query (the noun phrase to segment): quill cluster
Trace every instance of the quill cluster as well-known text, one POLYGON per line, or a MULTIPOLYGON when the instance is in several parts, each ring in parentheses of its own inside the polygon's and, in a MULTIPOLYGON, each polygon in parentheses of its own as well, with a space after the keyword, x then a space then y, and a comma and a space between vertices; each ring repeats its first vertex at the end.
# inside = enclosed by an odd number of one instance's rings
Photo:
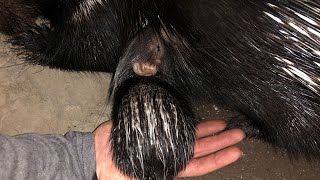
POLYGON ((293 0, 289 1, 269 0, 153 0, 121 0, 34 0, 30 1, 18 0, 0 0, 0 30, 11 36, 11 42, 20 53, 26 55, 26 62, 71 71, 101 71, 115 74, 109 91, 113 105, 113 115, 114 125, 112 135, 113 155, 115 162, 124 173, 139 179, 173 179, 179 170, 183 169, 192 156, 194 141, 195 127, 199 121, 193 111, 193 104, 201 102, 214 102, 240 112, 243 116, 229 120, 229 128, 241 127, 249 137, 256 137, 286 150, 293 156, 303 155, 308 158, 320 158, 320 12, 318 0, 293 0), (36 23, 36 19, 42 19, 44 23, 36 23))

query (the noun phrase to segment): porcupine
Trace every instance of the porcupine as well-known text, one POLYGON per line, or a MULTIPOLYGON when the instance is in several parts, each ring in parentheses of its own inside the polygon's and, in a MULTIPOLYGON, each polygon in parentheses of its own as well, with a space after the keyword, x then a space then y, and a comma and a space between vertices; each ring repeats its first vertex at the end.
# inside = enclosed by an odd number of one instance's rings
MULTIPOLYGON (((140 179, 173 179, 179 171, 184 168, 192 156, 195 137, 195 126, 199 123, 199 119, 193 111, 194 103, 201 101, 215 102, 239 112, 243 115, 229 120, 229 128, 240 127, 245 131, 248 137, 256 137, 286 150, 293 156, 304 155, 308 158, 320 158, 320 100, 319 96, 320 54, 320 3, 316 0, 219 0, 215 1, 205 0, 158 0, 152 1, 142 0, 136 1, 72 0, 66 1, 34 0, 33 11, 20 0, 9 0, 21 3, 21 10, 47 20, 50 24, 38 25, 29 21, 17 21, 25 32, 11 31, 12 43, 20 50, 28 55, 26 62, 73 71, 98 71, 114 73, 110 94, 114 106, 112 114, 114 124, 112 134, 113 157, 119 169, 128 175, 140 179)), ((10 21, 0 20, 2 27, 9 27, 10 21)))

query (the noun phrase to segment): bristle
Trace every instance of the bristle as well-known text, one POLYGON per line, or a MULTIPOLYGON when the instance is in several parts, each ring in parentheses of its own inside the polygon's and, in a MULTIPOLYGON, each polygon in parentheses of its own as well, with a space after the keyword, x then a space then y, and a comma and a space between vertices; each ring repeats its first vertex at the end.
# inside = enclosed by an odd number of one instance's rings
POLYGON ((106 1, 104 0, 84 0, 79 6, 75 12, 74 13, 72 19, 75 21, 81 22, 82 20, 86 20, 86 21, 90 20, 91 12, 92 11, 98 7, 95 6, 102 5, 103 5, 103 1, 106 1))
POLYGON ((129 176, 140 179, 173 179, 184 168, 193 156, 193 147, 195 140, 195 127, 198 121, 193 114, 191 109, 182 96, 169 85, 156 79, 144 78, 136 78, 125 81, 123 86, 119 87, 115 96, 115 102, 112 114, 113 120, 112 141, 113 153, 113 158, 119 169, 129 176))
POLYGON ((0 0, 0 31, 8 35, 16 35, 25 31, 34 26, 36 22, 37 17, 40 16, 39 10, 36 4, 33 0, 27 1, 29 0, 0 0))
POLYGON ((114 114, 115 123, 112 140, 115 160, 119 168, 127 174, 142 179, 162 179, 167 176, 171 179, 183 168, 190 158, 192 151, 194 121, 188 109, 192 112, 192 103, 197 102, 214 102, 242 113, 241 119, 233 119, 229 127, 242 127, 248 135, 262 139, 278 147, 285 149, 292 155, 320 159, 320 6, 316 0, 293 0, 289 1, 269 0, 223 0, 219 1, 205 0, 141 0, 137 1, 125 0, 120 1, 114 0, 105 1, 101 0, 63 1, 41 1, 39 8, 44 17, 50 22, 50 26, 36 26, 11 39, 13 43, 29 55, 28 62, 65 70, 113 72, 114 76, 110 92, 114 105, 114 114), (144 149, 152 149, 153 155, 159 165, 159 170, 151 162, 151 155, 144 149), (142 76, 151 76, 140 82, 133 83, 128 80, 142 76), (187 106, 182 105, 184 101, 188 97, 187 106), (49 12, 46 3, 53 9, 49 12), (188 139, 187 143, 182 143, 182 139, 188 139), (177 94, 169 89, 179 90, 177 94), (160 142, 164 147, 157 148, 160 142), (144 66, 151 69, 144 71, 144 66), (167 163, 172 163, 169 170, 167 163), (164 150, 170 152, 165 155, 164 150), (177 161, 167 162, 173 159, 177 161))

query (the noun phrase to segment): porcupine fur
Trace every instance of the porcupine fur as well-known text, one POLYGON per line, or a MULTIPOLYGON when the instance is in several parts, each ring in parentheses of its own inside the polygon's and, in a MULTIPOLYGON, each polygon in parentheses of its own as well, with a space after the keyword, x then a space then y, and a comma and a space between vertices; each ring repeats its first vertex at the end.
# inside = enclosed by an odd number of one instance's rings
POLYGON ((179 170, 183 169, 191 157, 195 131, 198 119, 192 110, 194 102, 205 101, 214 102, 240 112, 243 116, 230 120, 228 128, 241 127, 250 136, 264 140, 278 147, 286 149, 292 156, 304 155, 308 158, 320 159, 320 87, 320 4, 318 0, 219 0, 215 1, 205 0, 160 0, 152 1, 142 0, 133 2, 128 0, 120 1, 86 0, 78 1, 72 0, 66 1, 60 0, 48 10, 42 6, 53 2, 43 0, 33 8, 38 10, 40 16, 50 21, 50 26, 33 24, 32 28, 12 37, 12 43, 23 51, 32 53, 26 60, 32 63, 67 70, 113 72, 114 76, 110 93, 114 104, 112 116, 115 122, 112 133, 113 157, 119 168, 128 175, 141 179, 173 179, 179 170), (160 136, 154 137, 164 145, 159 149, 152 139, 154 134, 149 131, 152 116, 157 117, 154 122, 161 124, 156 130, 160 136), (136 65, 143 68, 146 63, 152 72, 139 74, 135 69, 136 65), (175 141, 163 135, 178 129, 175 141), (148 115, 145 108, 152 108, 152 113, 148 115), (171 130, 163 128, 166 123, 170 124, 171 130), (172 162, 173 155, 182 159, 172 162), (173 167, 175 171, 170 171, 164 167, 173 167), (178 127, 172 124, 179 119, 178 127), (172 117, 176 112, 180 112, 178 117, 172 117), (141 149, 151 149, 140 154, 141 149), (167 152, 163 156, 159 156, 159 152, 167 152), (162 160, 158 157, 169 157, 162 160), (190 139, 186 144, 185 139, 190 139))

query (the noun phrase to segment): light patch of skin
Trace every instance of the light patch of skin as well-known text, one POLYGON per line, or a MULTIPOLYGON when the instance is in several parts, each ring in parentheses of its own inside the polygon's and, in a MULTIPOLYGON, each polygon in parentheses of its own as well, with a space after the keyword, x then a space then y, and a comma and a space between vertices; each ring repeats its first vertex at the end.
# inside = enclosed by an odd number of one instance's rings
POLYGON ((147 46, 147 51, 153 54, 151 61, 147 62, 146 61, 145 59, 139 60, 139 62, 137 62, 133 63, 133 70, 135 73, 136 74, 140 76, 153 76, 157 74, 159 69, 160 63, 161 65, 161 60, 160 60, 162 57, 164 52, 164 48, 159 37, 155 37, 151 39, 147 46))
POLYGON ((136 74, 140 76, 153 76, 157 74, 158 70, 158 66, 155 64, 147 63, 149 62, 143 63, 138 63, 138 62, 133 64, 133 69, 136 74))

